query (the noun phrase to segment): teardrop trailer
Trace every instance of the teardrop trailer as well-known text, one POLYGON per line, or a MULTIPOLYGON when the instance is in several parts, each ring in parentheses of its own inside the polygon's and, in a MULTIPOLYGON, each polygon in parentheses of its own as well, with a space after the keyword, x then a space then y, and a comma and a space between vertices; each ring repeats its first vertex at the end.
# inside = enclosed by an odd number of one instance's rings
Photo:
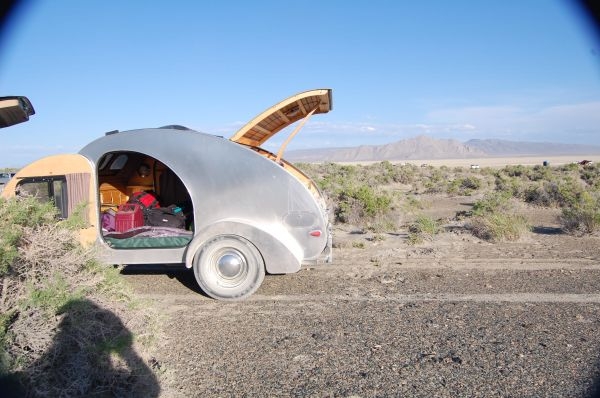
POLYGON ((196 281, 206 294, 216 299, 242 299, 254 293, 262 283, 265 273, 282 274, 297 272, 303 264, 331 261, 332 238, 326 202, 314 182, 297 168, 282 158, 286 146, 313 114, 326 113, 332 109, 332 93, 330 89, 318 89, 297 94, 264 111, 228 139, 195 131, 179 126, 170 126, 109 133, 85 146, 78 154, 55 155, 41 159, 22 168, 7 185, 2 193, 5 198, 23 195, 34 195, 41 199, 54 201, 62 218, 70 217, 82 203, 86 204, 85 218, 90 226, 80 231, 81 241, 98 245, 102 260, 109 264, 183 264, 193 270, 196 281), (137 207, 127 205, 137 192, 154 192, 161 206, 170 206, 186 214, 186 224, 180 228, 140 225, 137 207), (300 122, 276 154, 260 148, 270 137, 296 122, 300 122), (109 222, 112 214, 120 227, 115 230, 109 222))

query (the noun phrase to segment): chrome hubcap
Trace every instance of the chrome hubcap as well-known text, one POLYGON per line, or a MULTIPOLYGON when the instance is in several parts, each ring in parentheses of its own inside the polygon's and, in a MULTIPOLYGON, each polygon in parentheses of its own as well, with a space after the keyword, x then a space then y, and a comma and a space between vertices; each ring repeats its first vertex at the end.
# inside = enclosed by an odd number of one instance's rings
POLYGON ((228 251, 229 252, 224 253, 218 258, 216 263, 219 274, 223 277, 227 279, 233 279, 240 275, 245 268, 246 263, 244 257, 240 253, 228 251))

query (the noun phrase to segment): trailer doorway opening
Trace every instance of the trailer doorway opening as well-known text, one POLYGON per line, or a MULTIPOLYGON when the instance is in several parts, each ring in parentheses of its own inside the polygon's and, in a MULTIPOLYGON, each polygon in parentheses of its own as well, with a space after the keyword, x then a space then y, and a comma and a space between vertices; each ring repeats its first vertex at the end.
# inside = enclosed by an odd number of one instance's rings
POLYGON ((194 229, 193 206, 189 192, 181 180, 171 169, 158 159, 142 153, 127 151, 105 153, 98 163, 97 175, 98 179, 99 211, 103 239, 110 247, 117 249, 183 247, 187 245, 192 238, 194 229))

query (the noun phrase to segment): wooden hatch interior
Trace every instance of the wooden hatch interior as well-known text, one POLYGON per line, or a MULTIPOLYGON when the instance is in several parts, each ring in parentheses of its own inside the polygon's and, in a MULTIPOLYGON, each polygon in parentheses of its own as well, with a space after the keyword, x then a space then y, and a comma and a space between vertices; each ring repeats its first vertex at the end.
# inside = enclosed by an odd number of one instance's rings
POLYGON ((257 116, 235 133, 229 140, 249 147, 265 157, 278 163, 302 182, 316 197, 320 197, 319 190, 311 179, 293 165, 283 159, 283 155, 290 141, 295 137, 312 115, 328 113, 332 108, 332 89, 317 89, 300 93, 290 97, 269 108, 257 116), (293 130, 282 144, 276 154, 261 148, 264 143, 280 131, 298 121, 300 121, 297 127, 293 130))

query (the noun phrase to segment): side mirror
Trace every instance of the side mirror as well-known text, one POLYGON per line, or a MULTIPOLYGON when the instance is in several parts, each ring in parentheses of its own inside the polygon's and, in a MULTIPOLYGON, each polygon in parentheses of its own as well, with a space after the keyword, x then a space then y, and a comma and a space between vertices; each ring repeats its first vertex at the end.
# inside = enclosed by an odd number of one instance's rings
POLYGON ((35 111, 31 103, 27 97, 21 96, 9 96, 7 97, 0 97, 0 128, 3 128, 27 121, 31 115, 35 115, 35 111))

